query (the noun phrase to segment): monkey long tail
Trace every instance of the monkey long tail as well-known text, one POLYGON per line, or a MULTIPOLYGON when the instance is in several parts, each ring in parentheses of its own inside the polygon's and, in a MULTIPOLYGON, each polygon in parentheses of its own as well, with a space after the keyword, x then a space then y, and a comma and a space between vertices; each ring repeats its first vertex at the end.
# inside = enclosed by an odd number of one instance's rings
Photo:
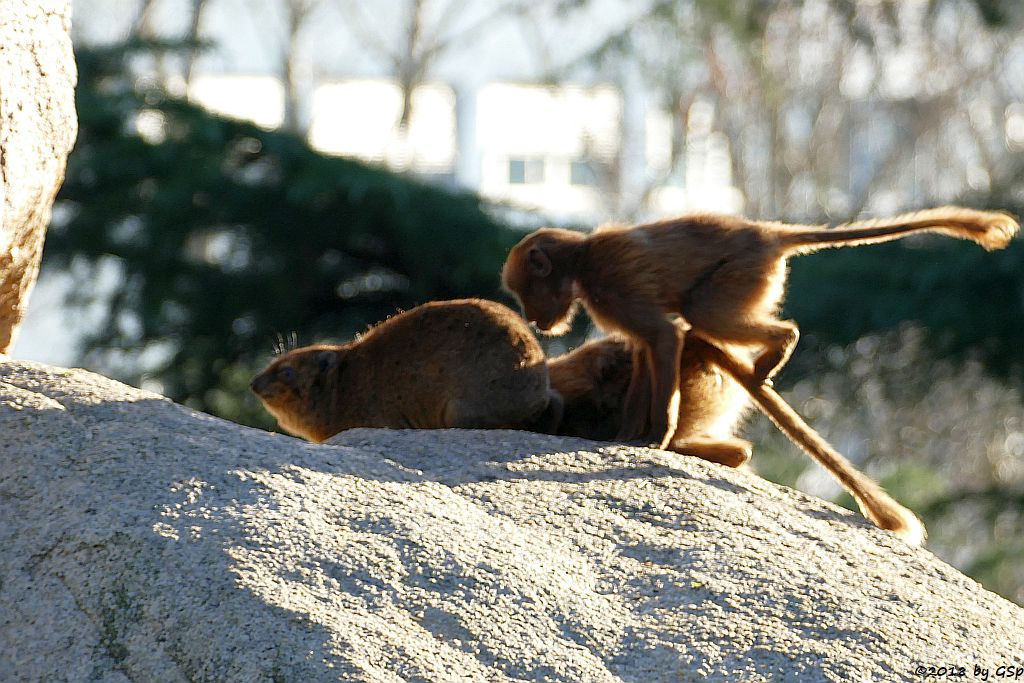
POLYGON ((729 374, 745 388, 759 407, 777 426, 786 435, 833 475, 855 499, 863 514, 878 527, 891 531, 909 544, 921 545, 926 537, 925 527, 912 512, 895 501, 875 482, 859 471, 800 417, 770 385, 757 383, 752 380, 752 369, 749 363, 738 358, 733 354, 710 343, 712 351, 708 354, 709 359, 729 374))
POLYGON ((982 211, 953 206, 946 206, 901 215, 894 217, 848 223, 831 229, 818 227, 801 227, 780 231, 779 241, 785 251, 792 253, 807 253, 826 248, 872 244, 898 239, 920 232, 934 232, 975 242, 989 251, 1005 248, 1019 229, 1019 223, 1007 213, 982 211))

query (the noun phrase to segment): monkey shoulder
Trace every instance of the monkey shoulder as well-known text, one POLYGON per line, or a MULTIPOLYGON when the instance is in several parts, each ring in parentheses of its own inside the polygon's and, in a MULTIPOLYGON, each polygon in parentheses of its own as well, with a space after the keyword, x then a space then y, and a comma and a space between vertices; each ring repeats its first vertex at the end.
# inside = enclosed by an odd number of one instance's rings
POLYGON ((617 387, 624 391, 631 374, 631 353, 626 342, 616 337, 605 337, 597 340, 592 340, 573 350, 550 360, 548 364, 551 376, 551 381, 556 390, 570 398, 586 394, 596 395, 608 391, 614 392, 617 387))

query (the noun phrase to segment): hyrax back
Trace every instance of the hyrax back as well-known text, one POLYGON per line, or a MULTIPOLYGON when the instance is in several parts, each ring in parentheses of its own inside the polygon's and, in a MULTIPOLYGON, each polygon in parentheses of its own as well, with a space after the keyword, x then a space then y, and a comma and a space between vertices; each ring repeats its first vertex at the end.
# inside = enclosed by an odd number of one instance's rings
POLYGON ((557 417, 548 414, 558 408, 550 401, 547 368, 543 351, 524 321, 517 314, 501 304, 484 300, 471 299, 428 303, 389 318, 350 343, 342 345, 317 345, 296 349, 277 358, 251 382, 253 391, 286 431, 318 443, 343 430, 360 427, 417 428, 533 428, 557 417))

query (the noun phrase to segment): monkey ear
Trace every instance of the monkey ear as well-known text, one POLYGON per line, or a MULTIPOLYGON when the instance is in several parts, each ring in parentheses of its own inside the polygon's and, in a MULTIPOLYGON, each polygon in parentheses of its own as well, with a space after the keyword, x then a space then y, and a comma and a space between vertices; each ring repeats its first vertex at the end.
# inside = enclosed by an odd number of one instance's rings
POLYGON ((527 260, 529 271, 534 277, 543 278, 548 276, 552 270, 552 264, 550 259, 546 253, 539 247, 534 246, 529 249, 527 256, 527 260))

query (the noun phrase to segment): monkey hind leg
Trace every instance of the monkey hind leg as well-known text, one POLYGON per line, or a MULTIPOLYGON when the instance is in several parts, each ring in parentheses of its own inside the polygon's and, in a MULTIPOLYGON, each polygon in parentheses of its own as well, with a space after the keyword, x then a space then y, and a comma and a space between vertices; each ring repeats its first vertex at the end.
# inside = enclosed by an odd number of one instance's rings
POLYGON ((795 323, 788 321, 778 321, 773 324, 767 347, 755 360, 753 368, 753 376, 758 381, 764 381, 769 379, 787 363, 799 339, 799 330, 795 323))
POLYGON ((672 442, 667 449, 675 452, 700 458, 712 462, 735 468, 745 464, 750 458, 752 454, 752 443, 736 438, 722 438, 716 439, 695 437, 685 440, 672 442))
POLYGON ((757 385, 772 377, 787 362, 799 339, 799 330, 794 322, 768 319, 753 321, 728 321, 716 320, 713 325, 703 325, 699 328, 698 336, 705 337, 712 342, 764 347, 762 352, 756 358, 753 365, 753 378, 757 385))

